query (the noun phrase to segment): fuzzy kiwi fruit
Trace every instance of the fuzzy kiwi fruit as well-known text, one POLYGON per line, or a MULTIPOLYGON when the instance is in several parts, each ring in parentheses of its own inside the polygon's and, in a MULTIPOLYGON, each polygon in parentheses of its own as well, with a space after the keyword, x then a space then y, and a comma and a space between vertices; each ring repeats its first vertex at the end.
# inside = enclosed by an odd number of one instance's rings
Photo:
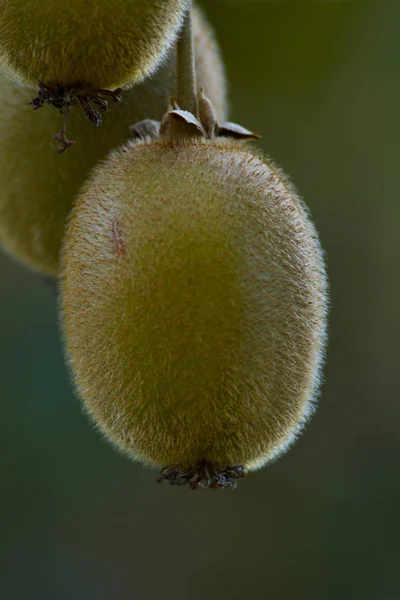
POLYGON ((0 0, 0 68, 13 80, 27 86, 36 88, 38 83, 53 84, 87 89, 100 88, 113 89, 137 82, 152 73, 164 58, 179 30, 187 4, 186 0, 99 0, 21 0, 0 0))
MULTIPOLYGON (((7 251, 30 267, 50 276, 56 276, 58 271, 59 253, 64 233, 65 221, 76 194, 93 166, 100 160, 105 158, 110 149, 118 147, 129 138, 129 126, 145 118, 160 119, 166 110, 169 96, 176 93, 176 57, 174 51, 168 62, 149 80, 123 93, 124 104, 111 106, 107 117, 99 128, 95 128, 79 112, 71 111, 68 122, 68 132, 77 142, 75 146, 63 154, 58 156, 53 139, 60 127, 60 115, 47 106, 36 112, 26 105, 30 99, 30 92, 1 76, 0 95, 0 179, 2 183, 0 191, 0 243, 7 251)), ((193 10, 193 23, 196 63, 199 85, 205 86, 221 121, 225 120, 227 110, 225 76, 217 44, 209 24, 198 8, 193 10)))
POLYGON ((63 250, 60 304, 68 359, 84 406, 100 430, 118 447, 133 458, 154 466, 167 465, 161 476, 176 484, 204 482, 211 487, 226 487, 232 479, 264 464, 286 450, 313 409, 318 386, 325 338, 326 282, 322 250, 305 206, 284 174, 269 162, 235 141, 216 139, 159 140, 131 143, 112 153, 108 161, 95 168, 82 190, 71 215, 63 250))

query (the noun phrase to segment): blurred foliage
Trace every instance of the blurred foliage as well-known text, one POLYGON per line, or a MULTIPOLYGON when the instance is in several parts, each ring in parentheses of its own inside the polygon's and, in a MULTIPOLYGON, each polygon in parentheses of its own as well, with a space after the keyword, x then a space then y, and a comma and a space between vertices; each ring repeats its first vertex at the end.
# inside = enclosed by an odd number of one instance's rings
POLYGON ((400 408, 398 388, 400 217, 398 162, 400 79, 400 49, 398 38, 400 3, 396 0, 361 0, 352 2, 244 1, 205 0, 203 4, 219 35, 230 81, 232 118, 263 134, 262 147, 290 174, 309 205, 326 249, 332 301, 326 380, 317 413, 296 445, 282 459, 242 481, 236 493, 187 492, 154 484, 156 474, 117 455, 88 424, 68 382, 56 321, 56 298, 42 280, 4 256, 0 257, 1 496, 2 570, 0 589, 4 598, 16 600, 115 600, 124 598, 229 599, 262 598, 308 600, 394 600, 400 597, 398 578, 400 408))

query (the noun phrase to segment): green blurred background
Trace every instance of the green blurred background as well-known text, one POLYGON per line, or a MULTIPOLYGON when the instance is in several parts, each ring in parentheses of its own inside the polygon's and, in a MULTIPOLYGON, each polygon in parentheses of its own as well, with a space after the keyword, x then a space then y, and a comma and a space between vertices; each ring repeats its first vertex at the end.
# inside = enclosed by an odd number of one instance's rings
POLYGON ((262 146, 291 176, 310 207, 326 251, 331 289, 330 339, 324 385, 318 411, 295 446, 277 462, 245 479, 235 493, 191 492, 155 484, 156 473, 123 459, 96 433, 84 417, 67 378, 57 326, 56 298, 42 280, 5 256, 0 255, 1 497, 1 597, 7 600, 238 599, 256 598, 310 600, 394 600, 400 598, 399 510, 400 506, 399 462, 400 228, 399 142, 400 138, 400 0, 365 0, 341 2, 206 0, 202 3, 218 33, 230 81, 231 118, 263 134, 262 146))

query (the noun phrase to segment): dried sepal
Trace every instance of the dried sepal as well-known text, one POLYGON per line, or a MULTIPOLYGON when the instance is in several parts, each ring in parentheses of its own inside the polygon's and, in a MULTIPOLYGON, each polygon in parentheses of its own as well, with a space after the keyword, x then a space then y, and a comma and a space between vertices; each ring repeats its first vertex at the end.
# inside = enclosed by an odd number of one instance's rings
POLYGON ((236 123, 231 122, 227 122, 220 126, 218 126, 217 135, 221 137, 226 137, 244 141, 255 141, 260 139, 262 137, 260 135, 255 133, 236 123))
POLYGON ((164 467, 157 478, 157 482, 161 484, 164 482, 177 486, 187 486, 188 489, 195 490, 201 487, 211 489, 227 489, 234 490, 237 486, 237 480, 245 476, 245 470, 243 465, 227 466, 222 469, 220 469, 212 464, 202 460, 199 464, 195 465, 188 469, 184 469, 177 467, 164 467))
POLYGON ((259 140, 261 136, 236 123, 231 122, 227 122, 220 126, 218 123, 216 112, 211 101, 205 94, 205 90, 202 86, 197 94, 198 114, 198 118, 192 113, 185 110, 181 110, 175 98, 170 98, 168 110, 161 121, 160 134, 166 138, 171 139, 178 139, 194 137, 203 137, 206 139, 211 140, 217 137, 224 137, 233 139, 239 141, 246 142, 259 140))
POLYGON ((204 137, 205 135, 204 129, 198 119, 191 113, 184 110, 176 109, 168 112, 162 120, 160 128, 160 135, 169 139, 196 138, 204 137))
POLYGON ((212 139, 215 135, 218 127, 217 118, 216 112, 210 99, 206 97, 204 88, 202 86, 199 91, 198 98, 199 118, 202 125, 206 134, 207 138, 212 139))
POLYGON ((133 137, 137 139, 155 139, 159 137, 160 133, 160 122, 155 120, 149 119, 145 119, 131 126, 129 129, 133 137))

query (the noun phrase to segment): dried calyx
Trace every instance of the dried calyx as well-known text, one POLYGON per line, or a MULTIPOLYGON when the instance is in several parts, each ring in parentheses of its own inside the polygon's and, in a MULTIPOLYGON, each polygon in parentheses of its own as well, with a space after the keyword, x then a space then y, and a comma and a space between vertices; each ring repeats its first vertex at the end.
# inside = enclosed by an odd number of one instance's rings
POLYGON ((211 489, 236 489, 237 485, 237 479, 245 477, 245 469, 243 465, 228 467, 221 469, 216 468, 213 464, 206 461, 201 461, 196 466, 186 470, 178 467, 164 467, 161 471, 157 479, 158 484, 166 481, 172 485, 185 485, 190 489, 194 490, 200 487, 205 487, 211 489))
POLYGON ((65 87, 58 84, 48 84, 40 83, 38 95, 28 104, 33 105, 33 110, 37 110, 41 108, 46 104, 55 107, 63 116, 63 124, 60 130, 56 135, 54 139, 59 145, 58 153, 62 153, 76 143, 75 141, 67 139, 67 126, 68 116, 71 108, 78 105, 82 108, 84 116, 93 124, 97 126, 102 123, 102 114, 108 111, 109 102, 122 103, 122 89, 118 88, 114 91, 102 89, 94 89, 86 90, 81 88, 71 87, 65 87))
POLYGON ((204 88, 201 88, 197 97, 198 105, 198 117, 191 112, 181 109, 176 99, 171 97, 169 107, 167 112, 160 122, 153 120, 144 120, 132 126, 131 129, 132 135, 137 139, 157 139, 160 135, 165 139, 178 141, 189 138, 202 138, 210 140, 220 137, 231 138, 245 142, 254 141, 260 139, 259 135, 238 124, 231 122, 227 122, 221 125, 218 124, 216 113, 210 100, 206 97, 204 88))

